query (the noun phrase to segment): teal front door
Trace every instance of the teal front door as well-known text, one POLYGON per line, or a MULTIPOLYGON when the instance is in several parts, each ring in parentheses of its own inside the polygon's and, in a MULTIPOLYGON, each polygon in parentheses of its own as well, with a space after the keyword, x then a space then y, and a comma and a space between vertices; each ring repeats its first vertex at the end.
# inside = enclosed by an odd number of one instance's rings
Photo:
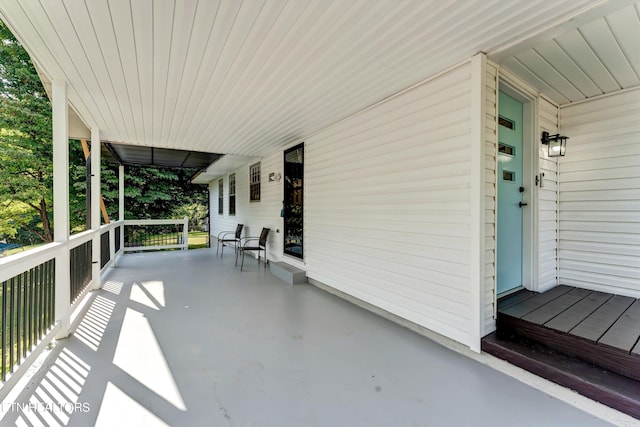
POLYGON ((507 292, 522 285, 523 223, 523 209, 526 208, 523 201, 524 190, 523 183, 523 104, 502 92, 499 92, 498 161, 498 186, 497 247, 497 294, 507 292))

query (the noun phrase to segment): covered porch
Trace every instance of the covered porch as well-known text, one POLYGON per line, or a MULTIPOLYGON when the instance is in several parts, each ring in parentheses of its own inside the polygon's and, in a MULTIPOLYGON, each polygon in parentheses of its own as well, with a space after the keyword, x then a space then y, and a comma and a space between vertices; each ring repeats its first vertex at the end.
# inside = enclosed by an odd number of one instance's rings
POLYGON ((437 0, 409 3, 375 2, 220 1, 166 2, 32 2, 13 0, 0 5, 0 15, 30 53, 53 100, 54 242, 44 249, 0 263, 0 282, 9 283, 44 262, 49 289, 47 317, 35 349, 4 343, 10 360, 21 362, 0 390, 6 402, 78 402, 78 410, 9 412, 4 417, 19 424, 122 424, 119 415, 136 424, 227 423, 237 425, 504 424, 590 425, 599 422, 477 363, 499 368, 545 392, 621 425, 638 421, 482 353, 482 339, 496 331, 500 296, 497 275, 501 265, 519 265, 515 287, 541 293, 564 285, 638 298, 640 224, 638 119, 640 110, 640 78, 634 37, 640 29, 640 3, 636 0, 513 1, 496 6, 479 0, 464 2, 457 9, 437 0), (99 170, 103 142, 132 151, 165 149, 207 153, 217 159, 196 178, 209 186, 212 237, 243 223, 246 237, 270 227, 269 260, 301 268, 314 286, 288 288, 257 267, 240 275, 230 258, 218 259, 209 251, 128 255, 101 281, 100 267, 111 268, 118 256, 116 239, 127 224, 122 213, 108 231, 99 226, 100 173, 92 175, 91 231, 70 237, 68 227, 68 137, 89 138, 95 151, 90 162, 99 170), (522 186, 508 183, 518 197, 517 215, 522 221, 521 253, 514 264, 497 261, 500 214, 498 183, 521 175, 522 186), (499 93, 505 91, 523 106, 522 144, 522 170, 504 175, 497 167, 509 148, 500 139, 499 93), (288 163, 296 163, 296 255, 287 252, 287 205, 288 163), (14 383, 56 335, 60 339, 36 375, 25 390, 14 383), (320 291, 317 286, 437 340, 444 348, 320 291), (571 137, 567 157, 551 156, 541 137, 544 133, 571 137), (82 244, 86 251, 83 280, 77 288, 71 274, 77 271, 72 252, 82 244), (69 313, 81 305, 86 313, 70 320, 69 313), (300 153, 295 162, 286 158, 290 150, 300 153))
POLYGON ((121 257, 104 282, 102 289, 92 291, 72 324, 73 333, 43 354, 35 366, 42 368, 18 385, 5 400, 2 423, 33 426, 140 425, 443 425, 514 425, 565 425, 597 426, 606 423, 486 365, 488 360, 474 360, 311 285, 288 286, 253 262, 242 273, 234 265, 234 256, 216 257, 213 248, 200 250, 131 254, 121 257), (31 404, 33 409, 17 409, 31 404))

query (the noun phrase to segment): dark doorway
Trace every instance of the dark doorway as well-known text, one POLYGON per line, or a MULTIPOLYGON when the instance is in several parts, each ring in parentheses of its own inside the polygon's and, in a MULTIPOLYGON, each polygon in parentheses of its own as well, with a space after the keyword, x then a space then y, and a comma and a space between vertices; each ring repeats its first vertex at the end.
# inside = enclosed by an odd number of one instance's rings
POLYGON ((284 253, 302 259, 303 257, 303 187, 304 165, 304 145, 301 144, 284 152, 284 253))

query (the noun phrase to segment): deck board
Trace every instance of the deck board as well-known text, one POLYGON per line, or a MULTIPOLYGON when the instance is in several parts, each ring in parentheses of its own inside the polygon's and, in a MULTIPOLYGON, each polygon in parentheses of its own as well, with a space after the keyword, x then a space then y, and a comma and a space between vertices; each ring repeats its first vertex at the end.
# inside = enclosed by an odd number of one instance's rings
POLYGON ((602 337, 597 344, 606 345, 631 353, 638 340, 640 333, 640 301, 636 300, 620 317, 602 337))
POLYGON ((577 303, 546 323, 545 326, 566 333, 571 330, 605 303, 612 298, 612 295, 606 293, 594 291, 577 303))
POLYGON ((503 313, 513 317, 520 318, 539 308, 558 297, 570 291, 575 288, 562 285, 543 293, 537 294, 519 303, 500 310, 503 313))
POLYGON ((569 332, 571 334, 588 340, 596 343, 606 332, 609 328, 622 314, 634 302, 634 298, 616 295, 614 296, 569 332))
POLYGON ((593 291, 579 288, 575 288, 522 317, 523 320, 526 320, 536 324, 543 325, 580 301, 590 294, 593 291))
POLYGON ((509 307, 522 302, 537 295, 536 293, 528 290, 522 290, 518 292, 499 299, 498 304, 498 309, 503 310, 509 307))

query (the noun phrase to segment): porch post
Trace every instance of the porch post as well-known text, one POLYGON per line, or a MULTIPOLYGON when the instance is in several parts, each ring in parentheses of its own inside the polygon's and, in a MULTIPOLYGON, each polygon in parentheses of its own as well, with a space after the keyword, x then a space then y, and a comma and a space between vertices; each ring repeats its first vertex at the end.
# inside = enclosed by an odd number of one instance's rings
POLYGON ((70 257, 68 244, 69 238, 69 178, 68 174, 69 166, 68 117, 67 92, 66 81, 59 79, 52 79, 52 116, 53 138, 53 207, 54 229, 54 241, 62 244, 55 260, 55 319, 61 325, 56 338, 65 338, 69 335, 70 323, 70 257))
POLYGON ((125 169, 124 165, 120 165, 119 168, 119 213, 118 219, 121 224, 120 229, 120 237, 121 247, 124 247, 125 229, 124 220, 125 222, 125 169))
POLYGON ((91 222, 94 233, 92 241, 92 289, 97 289, 101 287, 100 278, 100 269, 101 251, 100 232, 101 216, 100 205, 101 183, 101 157, 100 132, 98 128, 91 128, 91 168, 92 172, 91 181, 91 222))
POLYGON ((124 165, 120 165, 119 168, 119 221, 124 221, 125 217, 124 210, 124 205, 125 201, 124 197, 125 189, 124 181, 125 175, 125 170, 124 165))

